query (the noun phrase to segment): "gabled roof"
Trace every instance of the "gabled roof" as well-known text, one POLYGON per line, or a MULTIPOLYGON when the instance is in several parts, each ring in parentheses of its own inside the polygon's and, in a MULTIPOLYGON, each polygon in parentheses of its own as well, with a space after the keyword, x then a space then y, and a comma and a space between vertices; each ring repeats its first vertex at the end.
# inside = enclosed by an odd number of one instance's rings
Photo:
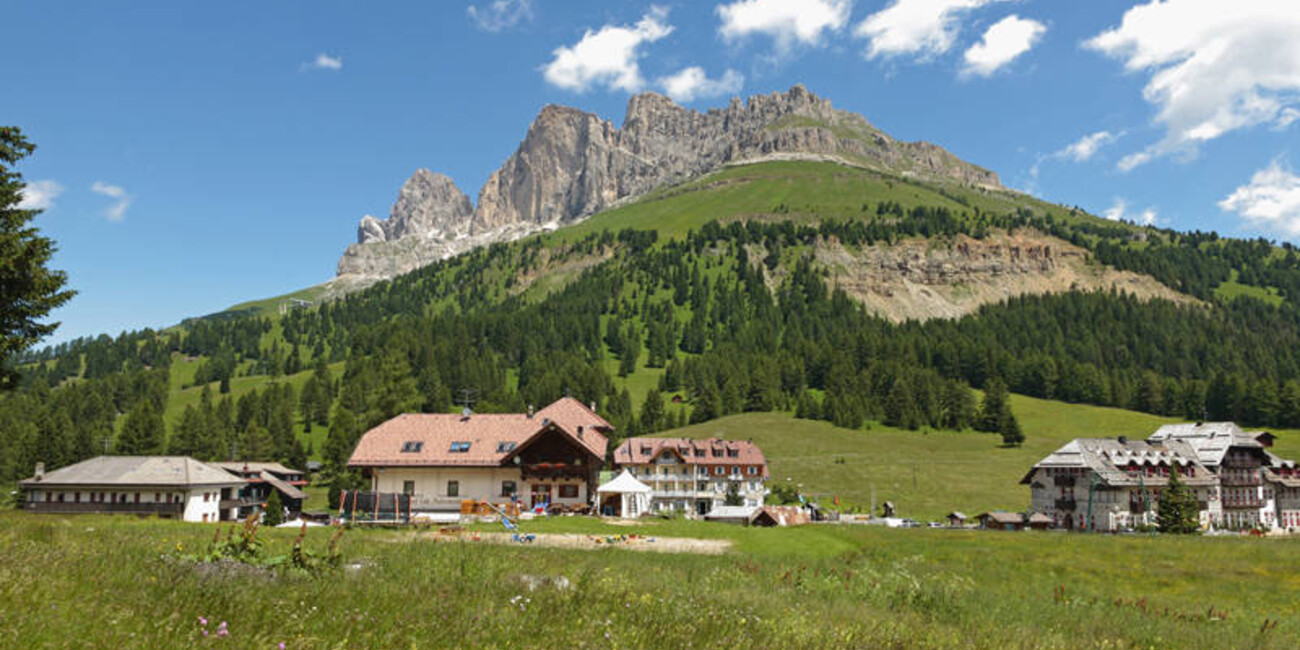
POLYGON ((988 518, 999 524, 1023 524, 1025 520, 1024 516, 1020 513, 1004 512, 996 511, 998 512, 989 512, 981 514, 976 518, 988 518))
POLYGON ((185 456, 99 456, 46 473, 42 478, 33 477, 20 482, 23 487, 30 488, 45 486, 82 486, 180 488, 194 486, 234 486, 245 485, 246 481, 223 470, 185 456))
POLYGON ((607 421, 575 399, 563 398, 533 414, 403 414, 384 422, 363 435, 349 461, 349 466, 499 466, 516 450, 552 426, 598 458, 604 459, 608 441, 603 433, 614 429, 607 421), (467 450, 451 452, 452 443, 469 443, 467 450), (403 452, 404 446, 414 450, 403 452))
POLYGON ((1160 426, 1147 440, 1154 443, 1163 443, 1171 441, 1182 441, 1191 446, 1202 463, 1211 467, 1220 465, 1229 448, 1235 447, 1254 449, 1263 449, 1264 445, 1256 438, 1261 432, 1248 433, 1232 422, 1195 422, 1160 426))
POLYGON ((1021 484, 1030 484, 1037 470, 1048 468, 1079 468, 1094 471, 1104 484, 1113 486, 1162 485, 1168 481, 1164 476, 1130 476, 1125 468, 1135 464, 1140 468, 1166 466, 1191 467, 1196 469, 1195 476, 1187 476, 1182 480, 1189 485, 1214 484, 1215 478, 1201 462, 1195 449, 1187 442, 1177 439, 1170 439, 1160 443, 1148 441, 1108 438, 1080 438, 1071 441, 1037 463, 1021 480, 1021 484))
POLYGON ((762 475, 767 476, 766 461, 761 449, 751 441, 735 441, 716 438, 703 439, 638 437, 625 440, 614 452, 613 459, 614 465, 643 464, 651 463, 665 452, 671 452, 689 464, 704 465, 757 465, 762 467, 762 475), (728 452, 734 452, 736 456, 730 456, 728 452))

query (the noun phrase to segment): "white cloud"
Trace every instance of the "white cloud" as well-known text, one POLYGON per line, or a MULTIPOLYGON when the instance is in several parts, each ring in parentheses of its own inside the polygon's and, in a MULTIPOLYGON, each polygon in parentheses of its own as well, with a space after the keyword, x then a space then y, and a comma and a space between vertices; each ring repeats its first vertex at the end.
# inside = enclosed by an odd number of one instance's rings
POLYGON ((958 18, 963 13, 1000 0, 894 0, 890 6, 867 17, 854 29, 855 36, 869 40, 866 55, 868 59, 913 56, 923 60, 945 53, 952 47, 959 29, 958 18))
POLYGON ((1297 114, 1287 110, 1300 103, 1300 38, 1300 3, 1293 0, 1238 0, 1226 6, 1221 0, 1156 0, 1127 10, 1120 25, 1089 39, 1084 46, 1124 62, 1126 70, 1151 76, 1142 93, 1146 100, 1157 107, 1156 121, 1166 126, 1165 138, 1142 151, 1123 158, 1119 167, 1126 171, 1162 155, 1177 153, 1195 155, 1199 144, 1235 130, 1270 123, 1283 126, 1294 120, 1297 114))
POLYGON ((319 53, 312 61, 304 63, 300 66, 300 71, 317 70, 324 70, 335 71, 340 70, 343 66, 343 58, 340 56, 331 56, 324 53, 319 53))
POLYGON ((104 215, 109 221, 117 222, 122 220, 133 199, 122 187, 105 183, 97 180, 91 187, 91 191, 113 199, 116 201, 104 211, 104 215))
POLYGON ((1152 208, 1147 208, 1138 213, 1133 214, 1128 211, 1129 207, 1127 201, 1121 198, 1117 198, 1112 206, 1103 212, 1103 217, 1109 220, 1116 221, 1126 221, 1143 225, 1154 225, 1157 221, 1157 212, 1152 208))
POLYGON ((1046 31, 1047 27, 1043 23, 1030 19, 1025 19, 1015 15, 1010 15, 989 27, 980 41, 965 51, 965 73, 988 77, 1034 47, 1046 31))
POLYGON ((721 22, 719 33, 727 40, 735 40, 754 34, 763 34, 774 38, 779 49, 787 50, 796 44, 810 45, 814 46, 820 44, 823 33, 838 31, 848 23, 852 0, 739 0, 730 4, 718 5, 715 10, 721 22))
POLYGON ((702 67, 693 66, 685 68, 674 74, 658 79, 658 83, 669 97, 680 103, 690 102, 697 98, 714 97, 738 93, 742 87, 745 76, 729 68, 719 79, 709 79, 702 67))
POLYGON ((1072 160, 1076 162, 1084 162, 1090 160, 1100 148, 1117 140, 1123 134, 1114 134, 1107 130, 1102 130, 1082 137, 1075 142, 1054 153, 1052 157, 1063 160, 1072 160))
POLYGON ((483 6, 471 5, 467 7, 467 12, 470 18, 480 29, 490 32, 499 32, 511 28, 524 21, 531 21, 533 17, 531 0, 495 0, 483 6))
POLYGON ((16 208, 23 210, 47 210, 51 208, 55 199, 64 191, 64 187, 55 181, 51 180, 36 180, 28 183, 21 191, 21 199, 16 208))
POLYGON ((608 88, 636 92, 644 86, 638 63, 641 45, 663 39, 675 29, 666 22, 668 12, 666 8, 652 6, 648 13, 633 26, 606 25, 596 32, 586 30, 581 40, 573 46, 561 46, 553 51, 554 59, 544 67, 544 78, 550 83, 561 88, 583 92, 595 85, 603 85, 608 88))
POLYGON ((1253 175, 1249 184, 1239 187, 1230 195, 1217 204, 1222 210, 1234 212, 1257 225, 1283 232, 1292 237, 1300 236, 1300 178, 1283 167, 1277 159, 1266 168, 1258 171, 1253 175))

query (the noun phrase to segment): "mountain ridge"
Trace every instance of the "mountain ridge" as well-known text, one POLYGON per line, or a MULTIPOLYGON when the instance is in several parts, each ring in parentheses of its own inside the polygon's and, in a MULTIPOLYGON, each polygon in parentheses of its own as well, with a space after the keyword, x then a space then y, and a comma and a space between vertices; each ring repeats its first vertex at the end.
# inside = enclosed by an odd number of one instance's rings
POLYGON ((902 175, 997 190, 1004 189, 996 173, 961 160, 937 145, 923 142, 902 143, 877 129, 862 116, 836 108, 799 84, 786 91, 731 100, 727 107, 701 112, 684 108, 653 92, 630 97, 622 127, 580 109, 551 104, 542 108, 517 149, 481 187, 476 205, 447 177, 421 168, 404 184, 387 220, 367 215, 359 222, 357 242, 348 247, 338 264, 338 276, 348 285, 361 285, 400 274, 483 245, 515 239, 575 222, 664 186, 685 182, 727 166, 775 159, 808 158, 884 170, 902 175))

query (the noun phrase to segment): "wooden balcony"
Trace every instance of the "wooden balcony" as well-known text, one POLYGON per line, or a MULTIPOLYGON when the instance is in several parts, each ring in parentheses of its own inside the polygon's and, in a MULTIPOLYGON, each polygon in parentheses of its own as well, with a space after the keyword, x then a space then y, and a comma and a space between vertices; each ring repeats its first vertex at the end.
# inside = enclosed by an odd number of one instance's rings
POLYGON ((36 501, 24 503, 24 508, 29 512, 43 514, 131 514, 144 516, 179 517, 184 513, 184 503, 100 503, 78 502, 55 502, 36 501))
POLYGON ((537 463, 521 465, 521 478, 525 480, 534 479, 577 479, 586 480, 590 475, 589 468, 585 465, 561 463, 537 463))
POLYGON ((1221 484, 1225 486, 1257 486, 1261 485, 1262 480, 1258 472, 1251 475, 1243 476, 1226 473, 1220 476, 1221 484))

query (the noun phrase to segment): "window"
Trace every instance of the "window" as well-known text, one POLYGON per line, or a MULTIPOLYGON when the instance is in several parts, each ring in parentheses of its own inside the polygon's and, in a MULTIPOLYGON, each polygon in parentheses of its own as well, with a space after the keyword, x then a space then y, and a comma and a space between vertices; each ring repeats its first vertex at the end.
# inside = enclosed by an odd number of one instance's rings
POLYGON ((451 443, 449 450, 452 453, 465 453, 469 451, 471 444, 469 441, 455 441, 451 443))
POLYGON ((209 493, 205 492, 202 495, 202 499, 205 503, 209 501, 209 493))
POLYGON ((720 476, 724 474, 725 468, 722 466, 714 466, 714 476, 720 476))
POLYGON ((415 481, 411 480, 407 480, 403 482, 403 493, 409 495, 413 495, 415 492, 415 481))
POLYGON ((752 476, 758 475, 758 466, 749 466, 747 469, 747 473, 752 476))
POLYGON ((727 452, 727 456, 731 458, 738 458, 739 455, 738 450, 734 449, 729 449, 727 452))
POLYGON ((697 457, 704 457, 705 455, 705 451, 704 449, 696 448, 694 451, 694 455, 697 457))
POLYGON ((401 453, 417 453, 422 451, 423 443, 422 441, 405 441, 401 449, 401 453))
POLYGON ((562 484, 558 486, 558 494, 559 498, 571 499, 578 498, 578 492, 579 494, 578 486, 573 484, 562 484))
POLYGON ((497 453, 508 453, 512 451, 517 447, 517 443, 513 441, 504 441, 498 443, 497 449, 497 453))
POLYGON ((456 480, 451 480, 447 482, 447 496, 452 497, 459 497, 459 482, 456 480))
POLYGON ((73 502, 80 502, 80 492, 74 492, 74 497, 73 502))
POLYGON ((517 486, 515 481, 505 480, 507 481, 502 481, 501 488, 501 497, 513 497, 517 492, 517 486))

